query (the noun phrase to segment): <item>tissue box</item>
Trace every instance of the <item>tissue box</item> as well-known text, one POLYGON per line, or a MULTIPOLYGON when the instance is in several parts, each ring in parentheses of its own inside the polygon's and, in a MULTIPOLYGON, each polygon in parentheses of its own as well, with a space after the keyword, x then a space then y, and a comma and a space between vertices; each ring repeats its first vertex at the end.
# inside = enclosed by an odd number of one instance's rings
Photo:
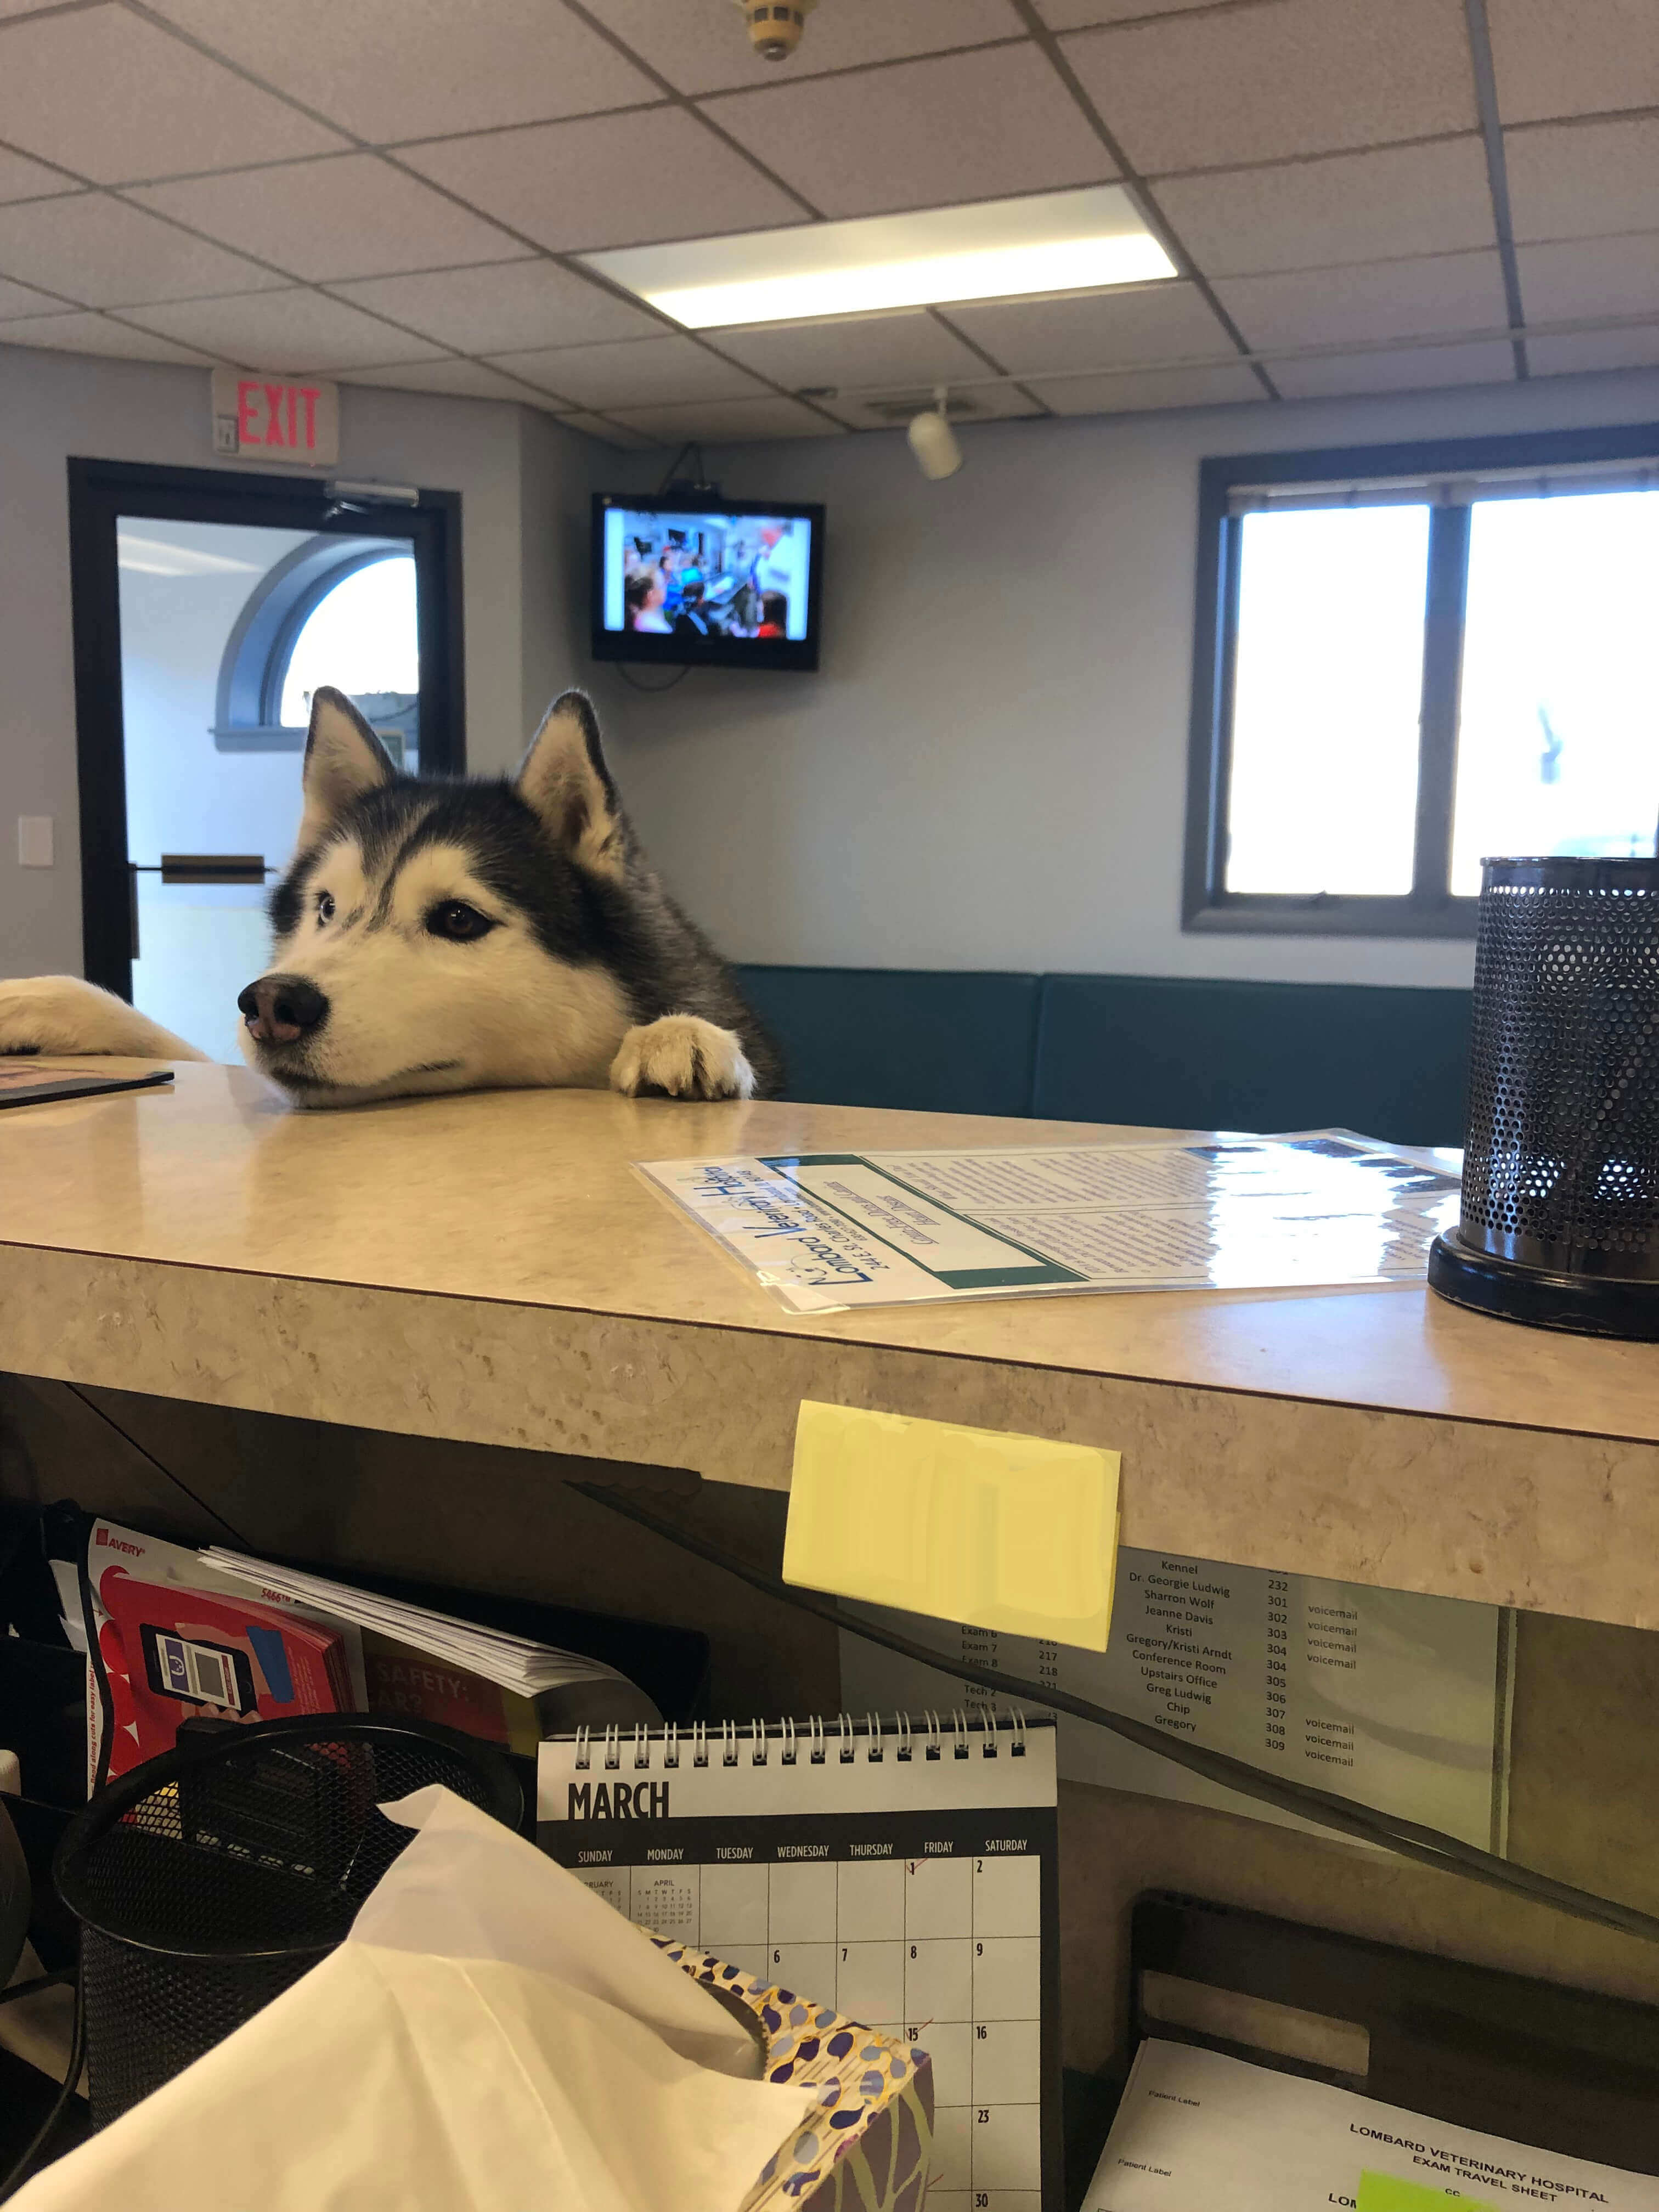
POLYGON ((765 2051, 763 2078, 777 2083, 798 2082, 817 2091, 817 2106, 772 2157, 735 2212, 922 2212, 934 2129, 932 2064, 924 2050, 852 2021, 833 2010, 672 1940, 653 1936, 672 1963, 751 2014, 765 2051))

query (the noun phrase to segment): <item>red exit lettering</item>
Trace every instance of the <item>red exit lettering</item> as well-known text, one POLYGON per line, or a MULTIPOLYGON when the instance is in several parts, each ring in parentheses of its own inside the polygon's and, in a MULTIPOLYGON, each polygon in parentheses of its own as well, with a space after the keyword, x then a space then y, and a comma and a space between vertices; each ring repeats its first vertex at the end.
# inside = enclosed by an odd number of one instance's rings
POLYGON ((242 378, 237 382, 237 434, 240 445, 314 454, 317 444, 316 410, 320 393, 319 387, 283 382, 273 383, 260 378, 242 378))

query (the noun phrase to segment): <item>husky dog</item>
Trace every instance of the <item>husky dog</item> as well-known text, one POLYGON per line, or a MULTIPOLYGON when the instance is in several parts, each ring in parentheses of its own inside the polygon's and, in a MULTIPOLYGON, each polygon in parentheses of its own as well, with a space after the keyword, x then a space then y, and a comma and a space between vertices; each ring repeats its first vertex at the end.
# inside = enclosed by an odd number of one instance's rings
MULTIPOLYGON (((323 688, 315 695, 303 766, 303 812, 295 855, 269 902, 275 939, 270 970, 240 994, 244 1057, 303 1107, 337 1107, 402 1095, 497 1086, 603 1087, 704 1099, 765 1095, 781 1079, 775 1052, 717 954, 669 896, 639 850, 605 763, 592 703, 574 690, 555 701, 513 782, 402 776, 372 731, 341 692, 323 688)), ((0 981, 0 1051, 202 1060, 206 1056, 106 992, 71 977, 0 981)))

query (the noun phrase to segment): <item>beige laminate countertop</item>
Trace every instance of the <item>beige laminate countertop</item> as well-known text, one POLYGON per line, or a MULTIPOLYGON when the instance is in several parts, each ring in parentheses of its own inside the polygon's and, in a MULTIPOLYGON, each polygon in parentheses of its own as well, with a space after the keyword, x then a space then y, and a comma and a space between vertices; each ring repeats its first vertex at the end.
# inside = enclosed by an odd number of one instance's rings
POLYGON ((489 1092, 319 1114, 295 1113, 245 1070, 185 1065, 172 1087, 0 1113, 0 1369, 387 1430, 694 1469, 712 1479, 785 1487, 796 1406, 803 1395, 1118 1446, 1123 1455, 1126 1543, 1641 1625, 1659 1625, 1659 1352, 1523 1329, 1459 1311, 1413 1285, 1302 1293, 1084 1294, 792 1317, 632 1171, 635 1160, 707 1154, 1097 1140, 1123 1133, 1082 1125, 771 1103, 691 1106, 593 1092, 489 1092))

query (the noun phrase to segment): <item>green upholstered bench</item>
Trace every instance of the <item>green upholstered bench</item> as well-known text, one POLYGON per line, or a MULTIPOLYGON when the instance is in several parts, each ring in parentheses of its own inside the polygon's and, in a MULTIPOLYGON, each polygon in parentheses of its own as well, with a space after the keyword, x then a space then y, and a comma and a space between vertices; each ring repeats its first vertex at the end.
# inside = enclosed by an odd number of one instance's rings
POLYGON ((1163 1126, 1274 1130, 1340 1124, 1397 1142, 1457 1144, 1462 1142, 1471 997, 1463 990, 1166 978, 752 966, 738 970, 748 995, 784 1047, 787 1097, 832 1103, 1163 1126))
POLYGON ((750 966, 737 971, 749 1001, 777 1037, 786 1056, 786 1097, 815 1102, 1006 1115, 1030 1115, 1039 978, 1020 974, 750 966))
POLYGON ((1340 1126, 1403 1144, 1462 1144, 1472 994, 1450 989, 1091 975, 1047 975, 1043 980, 1031 1109, 1040 1116, 1110 1120, 1134 1124, 1263 1131, 1340 1126))

